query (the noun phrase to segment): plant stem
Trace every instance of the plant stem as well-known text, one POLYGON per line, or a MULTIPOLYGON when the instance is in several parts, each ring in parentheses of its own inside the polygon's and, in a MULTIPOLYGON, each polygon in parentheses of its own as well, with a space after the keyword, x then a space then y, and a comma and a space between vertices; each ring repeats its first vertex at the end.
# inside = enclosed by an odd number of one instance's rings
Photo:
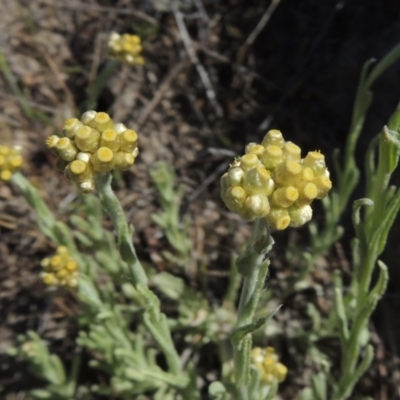
POLYGON ((119 250, 122 258, 126 263, 130 272, 134 285, 140 284, 146 287, 148 280, 145 272, 137 256, 132 240, 132 233, 128 226, 124 212, 118 199, 111 188, 111 183, 112 177, 110 173, 105 174, 100 174, 97 178, 95 183, 97 188, 102 206, 111 219, 117 232, 119 250))
MULTIPOLYGON (((269 233, 268 228, 264 219, 257 219, 254 225, 254 229, 249 243, 243 253, 238 257, 237 264, 238 270, 244 277, 239 303, 237 323, 235 328, 238 329, 253 322, 254 315, 259 299, 263 284, 267 275, 269 262, 264 261, 265 257, 272 247, 273 240, 269 233)), ((246 400, 248 397, 248 390, 247 386, 249 382, 250 368, 250 356, 252 341, 251 334, 247 334, 242 340, 232 340, 234 355, 235 384, 241 396, 241 400, 246 400)))

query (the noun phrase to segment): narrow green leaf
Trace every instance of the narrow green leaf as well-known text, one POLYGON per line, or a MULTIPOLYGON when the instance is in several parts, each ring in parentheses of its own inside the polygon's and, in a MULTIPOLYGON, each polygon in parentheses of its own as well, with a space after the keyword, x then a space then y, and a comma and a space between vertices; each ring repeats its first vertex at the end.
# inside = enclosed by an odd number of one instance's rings
POLYGON ((311 379, 311 384, 314 396, 315 396, 315 400, 326 400, 327 398, 327 385, 325 373, 321 372, 320 373, 313 375, 311 379))
POLYGON ((381 254, 385 246, 387 238, 389 231, 392 226, 400 207, 400 190, 398 190, 385 211, 383 218, 380 223, 380 225, 373 235, 371 240, 370 247, 371 254, 376 258, 381 254))
POLYGON ((360 216, 361 207, 366 206, 371 206, 374 204, 372 200, 367 198, 364 198, 354 201, 353 206, 353 211, 352 215, 353 225, 355 229, 357 238, 360 240, 362 246, 365 245, 366 241, 364 230, 361 225, 361 214, 360 216))
POLYGON ((400 128, 400 100, 397 105, 395 110, 389 119, 388 125, 388 129, 393 130, 398 132, 400 128))
POLYGON ((381 299, 386 290, 389 278, 388 269, 387 267, 382 261, 378 260, 379 273, 379 277, 377 282, 374 288, 370 291, 370 296, 377 296, 378 300, 381 299))
POLYGON ((263 317, 259 318, 255 321, 251 323, 238 328, 233 331, 231 335, 232 341, 237 343, 241 341, 246 335, 251 333, 258 329, 263 325, 277 313, 282 306, 281 304, 278 308, 272 312, 263 317))
POLYGON ((392 65, 400 58, 400 44, 399 44, 393 48, 390 52, 386 54, 384 58, 380 60, 372 70, 368 77, 366 81, 366 85, 367 87, 371 87, 372 85, 381 74, 392 65))

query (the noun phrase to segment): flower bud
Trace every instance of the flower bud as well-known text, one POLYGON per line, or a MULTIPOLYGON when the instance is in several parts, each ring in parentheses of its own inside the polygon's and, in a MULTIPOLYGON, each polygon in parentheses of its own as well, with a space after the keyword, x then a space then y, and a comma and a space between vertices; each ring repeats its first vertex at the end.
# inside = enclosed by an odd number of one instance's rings
POLYGON ((258 158, 255 154, 246 154, 240 158, 240 167, 246 172, 253 168, 258 167, 256 166, 261 166, 261 163, 258 158))
POLYGON ((66 172, 69 179, 74 182, 79 183, 90 180, 92 176, 92 173, 88 164, 80 160, 75 160, 69 164, 66 169, 66 172))
POLYGON ((273 192, 274 188, 274 181, 272 180, 270 172, 263 167, 256 167, 247 172, 244 177, 243 183, 243 187, 247 193, 252 194, 263 194, 269 196, 273 192))
POLYGON ((280 148, 283 148, 285 142, 282 133, 278 130, 272 130, 268 131, 263 140, 261 144, 265 147, 269 145, 274 145, 280 148))
POLYGON ((292 160, 298 162, 300 161, 301 157, 301 151, 300 147, 296 145, 292 142, 288 141, 289 142, 285 142, 283 149, 283 156, 285 160, 292 160))
POLYGON ((115 168, 121 171, 125 171, 129 170, 132 165, 134 164, 135 158, 131 153, 128 153, 120 151, 115 154, 114 157, 115 164, 115 168))
POLYGON ((289 225, 293 227, 299 227, 311 220, 312 216, 312 208, 308 205, 304 205, 306 206, 299 207, 293 206, 288 209, 290 218, 290 223, 289 225))
POLYGON ((59 155, 62 159, 66 161, 73 161, 78 153, 78 151, 74 143, 68 137, 64 137, 59 140, 56 146, 59 155))
POLYGON ((122 133, 121 133, 119 137, 120 139, 120 150, 123 151, 130 153, 137 147, 138 140, 138 136, 136 132, 132 130, 128 129, 127 129, 122 133))
POLYGON ((94 180, 93 179, 89 179, 89 180, 79 183, 79 185, 78 185, 82 193, 92 193, 95 188, 94 180))
POLYGON ((300 187, 299 188, 299 197, 296 202, 296 206, 302 207, 301 206, 312 204, 310 203, 317 197, 318 193, 318 189, 314 183, 310 182, 309 182, 304 185, 300 187))
POLYGON ((227 180, 229 186, 240 186, 242 185, 245 174, 244 170, 240 167, 233 167, 228 171, 227 180))
POLYGON ((90 125, 90 124, 94 119, 97 113, 97 112, 93 110, 89 110, 89 111, 84 112, 81 117, 81 120, 84 125, 90 125))
POLYGON ((96 151, 99 147, 99 142, 100 136, 99 132, 92 128, 88 126, 83 126, 76 131, 75 139, 75 143, 79 149, 84 152, 92 152, 96 151))
POLYGON ((283 208, 287 208, 291 206, 298 198, 299 194, 297 189, 295 187, 291 186, 286 186, 288 187, 283 187, 278 189, 273 192, 272 197, 274 205, 275 206, 283 208))
POLYGON ((290 221, 290 217, 287 209, 276 207, 271 207, 269 214, 265 217, 269 225, 275 229, 279 230, 283 230, 287 228, 289 225, 290 221))
POLYGON ((100 172, 107 172, 111 170, 114 166, 114 154, 111 149, 110 149, 106 147, 100 147, 91 157, 91 164, 92 164, 95 171, 100 172))
POLYGON ((116 130, 114 129, 107 129, 102 133, 100 143, 101 148, 102 147, 106 147, 110 148, 115 154, 118 150, 120 145, 119 140, 119 136, 116 130))
POLYGON ((246 199, 246 193, 242 187, 238 186, 233 186, 235 187, 232 187, 227 190, 223 199, 227 207, 232 211, 238 211, 242 208, 244 203, 246 199))
POLYGON ((251 195, 246 198, 243 208, 241 212, 242 217, 249 220, 255 220, 253 219, 266 216, 270 210, 269 202, 267 196, 260 194, 254 194, 256 195, 251 195))
POLYGON ((58 136, 54 135, 51 136, 46 139, 46 144, 47 146, 53 154, 58 155, 57 146, 57 144, 60 139, 58 136))
POLYGON ((113 121, 107 113, 103 112, 97 112, 93 119, 86 124, 88 125, 101 133, 105 130, 108 129, 113 128, 114 124, 113 121))
POLYGON ((82 122, 75 118, 71 118, 73 119, 67 119, 64 124, 63 132, 65 136, 66 137, 70 139, 74 139, 77 128, 78 129, 83 126, 82 122))
POLYGON ((262 145, 254 143, 250 143, 246 146, 245 150, 245 154, 254 154, 258 156, 259 157, 263 154, 265 149, 262 145))
POLYGON ((273 175, 275 182, 282 186, 295 185, 299 177, 302 170, 302 166, 298 163, 294 161, 289 160, 281 163, 277 165, 273 172, 273 175))
POLYGON ((317 151, 312 151, 314 152, 309 152, 303 161, 304 166, 312 168, 313 171, 316 177, 322 174, 323 174, 326 169, 325 158, 321 153, 317 151))
POLYGON ((283 161, 283 153, 281 148, 275 145, 267 145, 264 152, 261 156, 260 159, 263 164, 267 169, 272 170, 280 163, 283 161))
POLYGON ((318 175, 313 181, 318 190, 318 194, 316 198, 321 199, 325 198, 331 189, 332 187, 332 183, 330 179, 327 176, 323 175, 318 175))

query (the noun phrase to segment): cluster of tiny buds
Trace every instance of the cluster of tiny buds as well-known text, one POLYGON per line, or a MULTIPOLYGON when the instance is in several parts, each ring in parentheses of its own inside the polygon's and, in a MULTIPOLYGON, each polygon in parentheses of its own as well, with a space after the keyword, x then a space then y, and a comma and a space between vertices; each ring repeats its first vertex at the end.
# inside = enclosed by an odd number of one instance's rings
POLYGON ((0 179, 4 182, 8 182, 11 178, 14 173, 22 166, 23 160, 21 153, 21 147, 17 146, 12 147, 8 147, 0 144, 0 179))
POLYGON ((71 256, 66 246, 59 246, 56 251, 56 254, 50 258, 45 258, 40 262, 43 269, 41 276, 44 283, 49 286, 66 286, 72 288, 78 287, 78 267, 76 261, 71 256))
POLYGON ((94 180, 97 174, 108 172, 114 169, 125 171, 131 167, 139 153, 137 145, 138 141, 138 134, 121 123, 115 123, 106 112, 86 111, 79 120, 75 118, 66 120, 63 131, 64 138, 53 135, 46 140, 47 147, 58 157, 58 167, 63 170, 71 181, 75 182, 83 193, 90 193, 95 189, 94 180))
POLYGON ((318 151, 309 152, 302 160, 300 147, 289 141, 285 141, 280 130, 270 130, 264 138, 261 144, 251 143, 246 147, 245 155, 236 159, 221 179, 221 196, 227 207, 231 210, 239 213, 244 219, 251 220, 265 217, 269 225, 281 231, 289 226, 296 227, 302 226, 312 218, 312 210, 310 205, 314 199, 322 199, 326 197, 332 186, 324 156, 318 151))
POLYGON ((273 347, 267 347, 263 349, 259 347, 254 347, 251 352, 251 360, 253 365, 258 368, 261 374, 261 381, 265 384, 269 386, 275 382, 280 383, 284 381, 286 377, 288 371, 287 367, 278 361, 278 357, 273 347))
POLYGON ((140 54, 142 50, 141 41, 140 37, 136 35, 125 34, 121 35, 113 31, 110 35, 108 43, 108 51, 109 57, 128 64, 133 65, 142 65, 146 62, 140 54))

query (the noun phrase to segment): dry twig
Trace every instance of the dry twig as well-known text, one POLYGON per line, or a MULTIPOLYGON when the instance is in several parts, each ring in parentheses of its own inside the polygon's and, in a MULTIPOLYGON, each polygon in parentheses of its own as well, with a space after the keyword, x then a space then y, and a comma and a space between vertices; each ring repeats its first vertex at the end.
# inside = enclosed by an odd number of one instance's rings
POLYGON ((210 79, 205 69, 198 59, 197 55, 183 19, 183 14, 175 8, 174 14, 180 34, 186 50, 192 63, 194 64, 196 68, 204 87, 205 87, 207 96, 210 101, 213 105, 215 109, 216 113, 218 117, 222 117, 224 113, 222 108, 218 101, 210 79))
POLYGON ((248 49, 254 42, 257 37, 264 28, 270 19, 275 10, 279 4, 281 0, 272 0, 272 1, 262 17, 259 22, 251 33, 248 37, 245 42, 240 48, 238 52, 237 59, 237 64, 242 64, 244 60, 246 53, 248 49))
POLYGON ((170 86, 172 82, 178 75, 188 64, 187 58, 186 58, 180 62, 173 67, 169 72, 160 85, 157 91, 154 95, 151 101, 147 104, 145 108, 141 114, 138 123, 140 129, 147 120, 149 116, 156 107, 163 97, 170 86))

